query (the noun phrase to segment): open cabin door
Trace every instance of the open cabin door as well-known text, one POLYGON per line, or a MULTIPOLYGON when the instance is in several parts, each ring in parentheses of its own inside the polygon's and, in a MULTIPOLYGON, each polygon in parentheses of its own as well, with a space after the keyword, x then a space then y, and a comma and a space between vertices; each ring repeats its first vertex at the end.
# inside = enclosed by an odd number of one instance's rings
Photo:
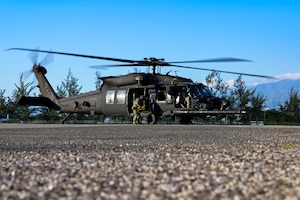
MULTIPOLYGON (((145 88, 130 88, 128 91, 128 96, 127 94, 128 102, 127 106, 128 112, 128 113, 130 116, 132 112, 133 113, 132 107, 133 105, 134 100, 139 97, 143 95, 143 96, 147 98, 147 92, 143 89, 145 88)), ((143 102, 143 105, 145 105, 145 102, 143 102)))

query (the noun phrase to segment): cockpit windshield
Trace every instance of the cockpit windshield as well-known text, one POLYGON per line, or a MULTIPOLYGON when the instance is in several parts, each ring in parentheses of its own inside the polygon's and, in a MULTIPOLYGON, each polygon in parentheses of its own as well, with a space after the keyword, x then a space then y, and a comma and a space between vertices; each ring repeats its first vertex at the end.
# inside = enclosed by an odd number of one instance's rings
POLYGON ((214 96, 210 89, 206 86, 204 85, 198 85, 198 87, 206 97, 213 97, 214 96))
POLYGON ((207 97, 212 97, 213 95, 209 88, 207 86, 200 84, 196 85, 188 85, 189 91, 192 98, 207 97))

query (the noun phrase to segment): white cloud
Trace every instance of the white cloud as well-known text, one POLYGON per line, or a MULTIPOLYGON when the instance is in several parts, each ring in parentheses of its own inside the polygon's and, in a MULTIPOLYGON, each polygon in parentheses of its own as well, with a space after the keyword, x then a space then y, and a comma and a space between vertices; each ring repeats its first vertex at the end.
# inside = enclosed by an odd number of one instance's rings
POLYGON ((267 79, 263 78, 255 81, 248 82, 247 85, 251 86, 255 86, 261 84, 267 83, 278 82, 278 81, 286 79, 291 80, 296 80, 300 79, 300 73, 285 73, 287 74, 283 74, 275 76, 275 79, 267 79))
MULTIPOLYGON (((276 79, 272 79, 262 78, 250 81, 246 81, 247 88, 248 87, 253 87, 258 85, 267 83, 278 82, 278 81, 286 79, 291 80, 296 80, 300 79, 300 73, 285 73, 287 74, 278 75, 274 77, 276 79)), ((235 80, 236 79, 231 79, 226 81, 226 82, 229 86, 229 88, 233 88, 233 87, 235 80)), ((201 83, 206 84, 206 81, 202 81, 201 83)))
POLYGON ((232 88, 234 85, 235 80, 232 79, 225 82, 229 85, 229 88, 232 88))
POLYGON ((287 73, 285 74, 280 75, 274 77, 276 77, 276 78, 281 80, 284 79, 295 80, 300 79, 300 73, 287 73))

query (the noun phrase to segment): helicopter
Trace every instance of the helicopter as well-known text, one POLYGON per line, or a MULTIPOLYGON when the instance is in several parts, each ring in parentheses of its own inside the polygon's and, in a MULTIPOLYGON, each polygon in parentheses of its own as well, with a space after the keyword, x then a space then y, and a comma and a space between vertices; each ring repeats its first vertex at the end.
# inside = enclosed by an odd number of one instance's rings
POLYGON ((145 73, 137 72, 119 76, 115 76, 101 77, 102 82, 101 89, 64 98, 59 98, 52 87, 46 76, 47 71, 45 67, 37 63, 33 65, 32 70, 35 75, 38 82, 38 86, 41 94, 37 97, 23 96, 18 100, 18 105, 23 106, 43 106, 68 114, 61 122, 64 123, 67 118, 70 114, 77 113, 92 115, 119 116, 133 117, 133 111, 132 107, 135 100, 139 98, 139 110, 140 116, 137 121, 140 123, 142 118, 146 119, 148 124, 154 124, 163 118, 169 117, 174 120, 176 117, 180 119, 180 124, 190 124, 194 116, 217 116, 221 118, 229 114, 245 114, 244 110, 231 110, 229 101, 225 99, 214 96, 208 87, 201 83, 196 83, 188 78, 166 74, 157 73, 155 68, 166 66, 211 71, 216 71, 226 73, 267 78, 273 77, 261 75, 233 72, 221 70, 216 70, 180 65, 186 63, 219 62, 244 62, 250 60, 235 58, 220 58, 201 60, 167 62, 162 58, 156 58, 152 57, 139 60, 134 60, 70 53, 35 49, 19 48, 10 48, 9 50, 15 50, 44 53, 72 56, 111 61, 121 63, 109 65, 111 67, 139 67, 141 66, 152 67, 152 73, 145 73))

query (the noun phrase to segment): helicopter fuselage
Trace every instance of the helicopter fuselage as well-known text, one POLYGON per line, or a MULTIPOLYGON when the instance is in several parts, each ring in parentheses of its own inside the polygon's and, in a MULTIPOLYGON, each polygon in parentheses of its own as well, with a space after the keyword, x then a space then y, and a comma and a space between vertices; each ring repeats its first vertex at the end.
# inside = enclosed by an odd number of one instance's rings
POLYGON ((154 123, 162 117, 170 117, 177 116, 181 117, 183 123, 189 123, 193 116, 221 115, 228 114, 242 113, 242 111, 235 111, 229 110, 230 103, 226 100, 214 96, 208 88, 208 87, 200 83, 195 83, 190 79, 177 76, 145 73, 133 73, 121 76, 111 76, 101 78, 103 83, 100 89, 95 91, 85 93, 65 98, 58 98, 45 75, 47 71, 43 66, 37 65, 33 67, 33 71, 38 79, 39 87, 41 93, 41 97, 22 97, 19 102, 20 105, 33 105, 46 106, 60 111, 64 113, 79 113, 93 115, 120 116, 133 116, 132 106, 135 99, 142 97, 140 103, 141 107, 139 109, 142 117, 147 117, 148 123, 154 123))

